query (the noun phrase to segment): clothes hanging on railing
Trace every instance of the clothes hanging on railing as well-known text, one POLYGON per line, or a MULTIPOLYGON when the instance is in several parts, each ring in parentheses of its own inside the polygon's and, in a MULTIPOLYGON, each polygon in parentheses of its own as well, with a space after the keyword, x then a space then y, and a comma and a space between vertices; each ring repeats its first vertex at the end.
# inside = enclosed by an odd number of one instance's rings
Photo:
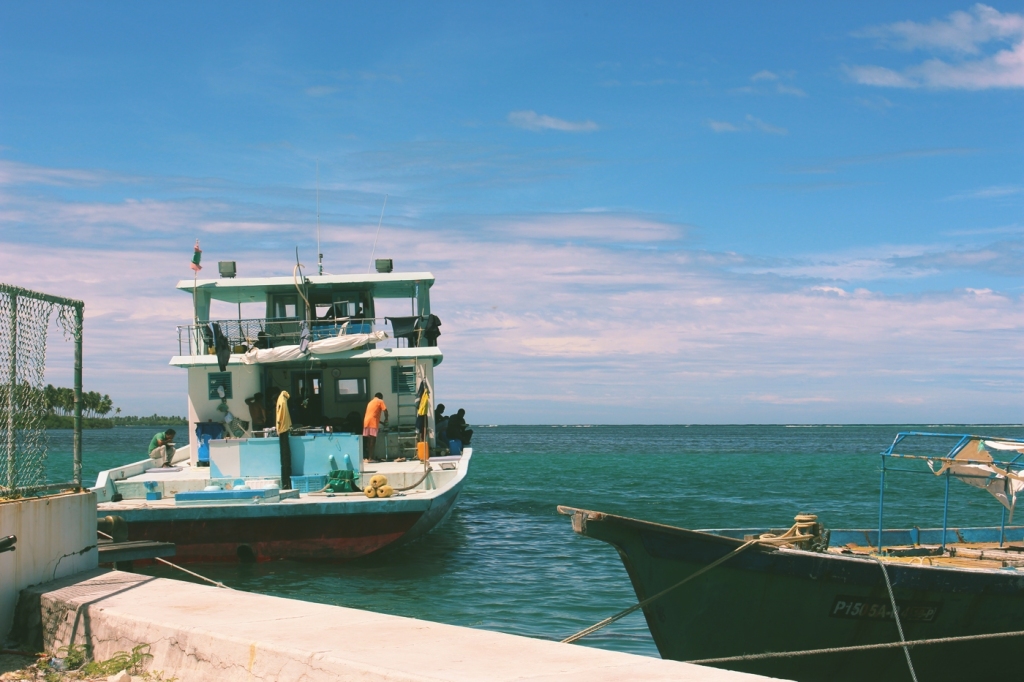
POLYGON ((418 333, 417 324, 419 320, 419 316, 409 316, 405 317, 386 317, 385 320, 391 323, 395 339, 403 338, 406 339, 410 347, 418 346, 418 333))
POLYGON ((439 327, 442 325, 440 319, 435 315, 432 314, 421 319, 420 325, 422 329, 423 336, 426 340, 428 346, 437 346, 437 340, 441 333, 439 327))
POLYGON ((216 323, 211 324, 213 329, 214 346, 220 371, 225 372, 230 358, 231 350, 227 338, 222 332, 220 324, 216 323))

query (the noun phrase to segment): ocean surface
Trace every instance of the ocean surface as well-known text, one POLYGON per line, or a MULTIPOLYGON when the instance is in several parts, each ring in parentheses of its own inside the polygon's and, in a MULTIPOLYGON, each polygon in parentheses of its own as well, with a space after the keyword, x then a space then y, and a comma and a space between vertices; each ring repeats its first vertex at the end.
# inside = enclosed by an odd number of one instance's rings
MULTIPOLYGON (((879 456, 900 429, 1024 437, 1024 426, 915 425, 911 426, 693 426, 475 426, 473 464, 466 487, 449 518, 424 539, 392 552, 340 565, 306 564, 285 561, 245 565, 189 565, 194 570, 238 589, 555 640, 561 639, 636 602, 618 555, 609 545, 574 535, 568 517, 556 513, 557 504, 610 512, 689 528, 788 527, 797 512, 816 513, 828 528, 870 528, 878 525, 879 456)), ((893 474, 887 477, 885 508, 886 527, 941 527, 944 486, 933 475, 893 474)), ((99 470, 143 458, 154 427, 85 431, 84 436, 84 478, 91 483, 99 470)), ((950 525, 999 525, 1001 506, 986 493, 953 481, 950 492, 950 525)), ((581 641, 589 646, 658 656, 640 611, 581 641)), ((70 479, 71 432, 50 432, 50 480, 70 479)), ((187 576, 168 567, 145 569, 145 573, 188 580, 187 576)))

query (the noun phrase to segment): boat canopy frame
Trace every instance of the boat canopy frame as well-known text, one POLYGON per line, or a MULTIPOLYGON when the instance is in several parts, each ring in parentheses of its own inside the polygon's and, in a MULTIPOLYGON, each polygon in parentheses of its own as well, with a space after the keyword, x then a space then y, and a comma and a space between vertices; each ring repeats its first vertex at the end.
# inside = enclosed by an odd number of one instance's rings
MULTIPOLYGON (((945 551, 948 526, 949 494, 951 476, 962 479, 967 478, 986 479, 999 478, 998 474, 982 474, 954 473, 951 464, 992 466, 996 465, 1019 475, 1024 475, 1024 444, 1024 440, 1001 437, 984 436, 973 434, 961 434, 911 431, 898 433, 889 447, 881 453, 877 548, 879 554, 883 554, 883 529, 885 489, 886 476, 888 472, 943 475, 945 488, 944 494, 941 551, 945 551), (976 441, 998 443, 1019 446, 1018 448, 1008 447, 1005 451, 1017 453, 1012 459, 1002 460, 991 459, 985 460, 955 459, 968 444, 976 441), (955 441, 945 456, 898 453, 896 448, 908 438, 935 438, 955 441), (922 460, 927 462, 929 468, 924 470, 888 465, 889 460, 922 460), (943 466, 938 473, 931 467, 934 462, 941 462, 943 466)), ((1007 507, 1001 504, 1002 510, 999 547, 1004 545, 1007 517, 1007 507)))

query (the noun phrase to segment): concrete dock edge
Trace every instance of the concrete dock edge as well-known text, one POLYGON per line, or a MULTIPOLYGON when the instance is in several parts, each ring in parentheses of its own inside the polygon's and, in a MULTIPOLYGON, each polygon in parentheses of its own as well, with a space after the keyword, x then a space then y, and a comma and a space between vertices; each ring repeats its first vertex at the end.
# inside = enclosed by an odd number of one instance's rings
POLYGON ((695 665, 327 605, 228 590, 122 572, 97 570, 80 576, 30 588, 22 593, 18 617, 19 635, 37 640, 48 652, 71 643, 88 645, 97 660, 148 643, 153 657, 147 667, 188 682, 222 682, 261 680, 317 682, 331 680, 407 682, 436 681, 572 680, 595 682, 629 679, 722 682, 763 680, 768 678, 695 665))

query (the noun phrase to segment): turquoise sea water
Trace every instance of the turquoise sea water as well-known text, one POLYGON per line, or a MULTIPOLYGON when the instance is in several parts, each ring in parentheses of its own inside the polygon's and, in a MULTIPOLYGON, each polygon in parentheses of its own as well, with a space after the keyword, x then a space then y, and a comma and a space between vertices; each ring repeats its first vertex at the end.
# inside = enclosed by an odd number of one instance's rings
MULTIPOLYGON (((339 565, 305 564, 284 561, 253 565, 196 565, 191 568, 238 589, 558 640, 636 602, 625 571, 612 547, 573 534, 568 517, 557 515, 556 504, 577 506, 692 528, 753 527, 788 527, 798 511, 817 513, 826 526, 841 528, 877 526, 879 454, 900 429, 1024 437, 1024 426, 777 426, 511 426, 476 428, 473 464, 466 487, 449 519, 421 541, 387 554, 339 565)), ((941 526, 943 484, 929 475, 891 474, 886 489, 886 527, 941 526)), ((85 480, 94 482, 97 471, 141 458, 155 428, 123 428, 84 432, 85 480)), ((583 641, 588 645, 654 656, 658 655, 639 611, 583 641)), ((956 483, 951 489, 951 525, 999 525, 1001 508, 987 493, 956 483)), ((51 432, 51 472, 68 467, 71 432, 51 432)), ((163 577, 186 577, 170 568, 144 569, 163 577)))

